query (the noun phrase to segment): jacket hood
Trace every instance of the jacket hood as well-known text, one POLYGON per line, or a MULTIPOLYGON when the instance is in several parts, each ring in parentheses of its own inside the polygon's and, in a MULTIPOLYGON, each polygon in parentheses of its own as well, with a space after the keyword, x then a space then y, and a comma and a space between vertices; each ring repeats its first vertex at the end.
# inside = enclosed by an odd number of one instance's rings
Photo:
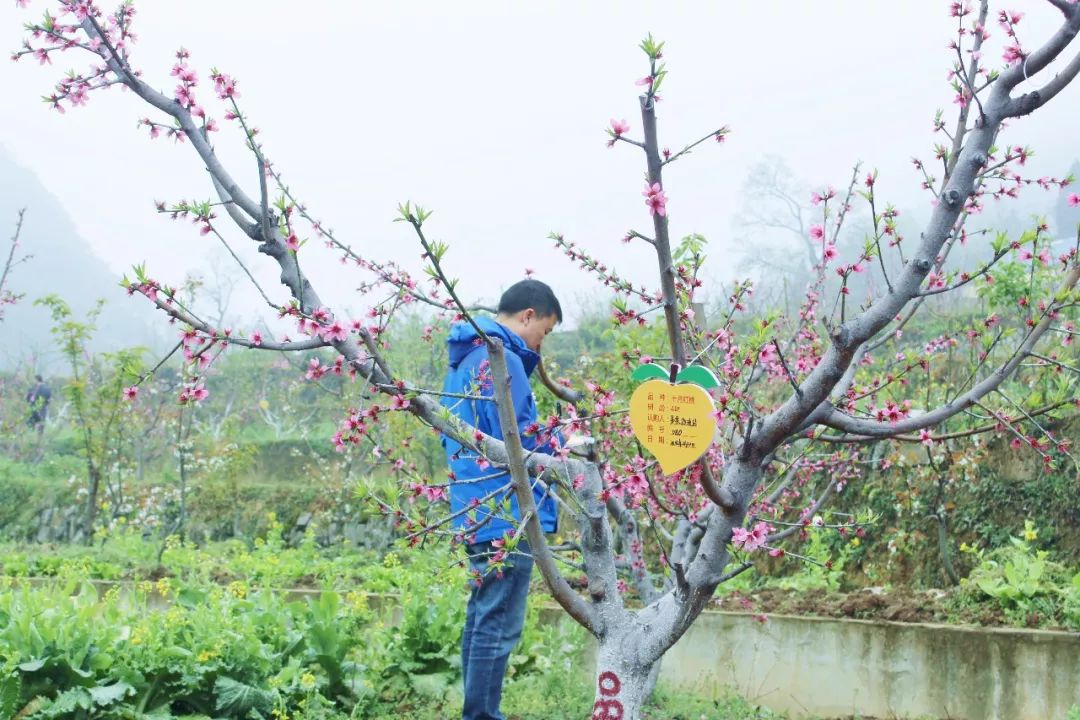
MULTIPOLYGON (((522 362, 527 375, 531 375, 540 359, 540 355, 528 347, 520 336, 491 318, 479 316, 474 318, 477 325, 487 334, 502 340, 505 348, 519 357, 522 362)), ((467 322, 460 322, 452 325, 447 339, 450 367, 456 370, 461 363, 478 345, 479 336, 473 326, 467 322)))

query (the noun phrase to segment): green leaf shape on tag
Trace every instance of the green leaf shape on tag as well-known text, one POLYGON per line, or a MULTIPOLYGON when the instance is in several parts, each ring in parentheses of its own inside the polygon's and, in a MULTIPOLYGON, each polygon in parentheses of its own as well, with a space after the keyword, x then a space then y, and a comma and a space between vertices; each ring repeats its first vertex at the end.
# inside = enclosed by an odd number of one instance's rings
POLYGON ((720 384, 713 372, 701 365, 694 365, 685 368, 677 374, 677 381, 694 384, 708 390, 719 386, 720 384))
POLYGON ((637 382, 642 382, 652 379, 668 379, 669 375, 669 371, 654 363, 639 365, 632 373, 632 379, 637 382))

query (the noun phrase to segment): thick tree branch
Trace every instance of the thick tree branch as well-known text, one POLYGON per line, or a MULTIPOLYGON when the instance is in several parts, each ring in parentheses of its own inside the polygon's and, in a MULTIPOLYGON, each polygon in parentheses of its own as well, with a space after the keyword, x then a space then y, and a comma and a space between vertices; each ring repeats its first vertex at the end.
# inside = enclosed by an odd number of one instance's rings
POLYGON ((104 58, 109 67, 127 87, 150 105, 175 118, 206 165, 208 171, 221 185, 230 199, 238 204, 252 222, 258 222, 261 215, 259 204, 242 191, 239 185, 225 169, 195 123, 190 113, 175 100, 155 90, 135 75, 124 58, 118 54, 94 19, 90 16, 81 24, 88 35, 101 41, 107 49, 104 58))
POLYGON ((910 301, 918 295, 920 287, 964 209, 966 199, 974 193, 978 175, 986 164, 987 156, 1009 101, 1006 87, 996 85, 986 107, 985 123, 973 130, 958 159, 954 171, 935 208, 916 255, 908 262, 894 286, 895 291, 877 300, 865 311, 834 329, 830 346, 817 366, 801 384, 802 394, 794 394, 760 424, 757 432, 751 439, 752 451, 762 458, 776 448, 789 435, 803 424, 836 387, 857 355, 858 348, 892 321, 910 301))
POLYGON ((640 527, 634 514, 616 496, 609 496, 606 505, 622 537, 624 546, 631 560, 630 573, 639 596, 644 603, 650 603, 660 594, 646 566, 645 546, 640 534, 640 527))
MULTIPOLYGON (((917 435, 909 435, 905 434, 892 436, 888 439, 895 441, 910 443, 923 443, 928 439, 933 442, 938 442, 968 437, 994 431, 999 424, 995 422, 982 425, 965 430, 947 433, 932 434, 927 438, 923 438, 917 435)), ((841 436, 819 435, 816 439, 825 442, 837 444, 850 444, 874 442, 879 441, 883 438, 876 436, 868 436, 846 435, 841 436)), ((1030 417, 1038 417, 1062 407, 1075 404, 1074 399, 1067 399, 1037 408, 1029 412, 1030 417)), ((1012 421, 1020 419, 1019 417, 1005 418, 1012 421)))
POLYGON ((555 381, 549 375, 545 363, 541 360, 537 367, 542 384, 557 398, 572 405, 577 403, 584 399, 584 394, 571 388, 565 386, 555 381))
MULTIPOLYGON (((671 254, 670 238, 666 213, 653 212, 655 245, 661 282, 665 320, 673 361, 681 366, 686 366, 685 345, 682 336, 682 331, 677 302, 675 283, 675 270, 671 254)), ((662 172, 663 164, 660 154, 655 109, 655 101, 651 93, 640 97, 641 112, 645 139, 645 149, 647 161, 647 181, 650 186, 659 185, 662 192, 663 184, 662 172)))
MULTIPOLYGON (((849 433, 869 437, 888 437, 932 427, 977 404, 982 397, 999 387, 1033 351, 1038 342, 1056 320, 1052 317, 1062 303, 1056 300, 1047 310, 1038 324, 1032 330, 1010 360, 972 388, 952 401, 916 417, 905 418, 895 423, 890 423, 854 418, 841 412, 831 405, 819 413, 815 413, 810 419, 819 424, 849 433)), ((1080 265, 1073 265, 1056 294, 1057 298, 1068 297, 1080 279, 1080 265)))
POLYGON ((1038 101, 1029 103, 1023 105, 1023 114, 1027 114, 1044 105, 1056 96, 1080 74, 1080 53, 1078 53, 1062 71, 1033 94, 1038 101))
POLYGON ((535 561, 555 600, 578 622, 592 632, 597 632, 597 624, 594 611, 568 584, 559 572, 549 548, 538 518, 531 482, 527 471, 509 385, 509 374, 501 341, 497 338, 491 338, 488 347, 493 376, 496 401, 515 495, 521 513, 529 518, 525 524, 525 531, 535 561))
MULTIPOLYGON (((1062 9, 1067 20, 1048 41, 1032 53, 1003 72, 995 82, 994 93, 1006 95, 1022 82, 1034 77, 1062 54, 1072 42, 1080 30, 1080 4, 1076 4, 1070 9, 1062 9)), ((1004 117, 1016 117, 1028 114, 1045 104, 1075 77, 1080 68, 1075 59, 1063 72, 1039 91, 1025 94, 1017 98, 1009 98, 1008 104, 1004 109, 1004 117), (1049 98, 1042 95, 1044 91, 1050 92, 1049 98)))

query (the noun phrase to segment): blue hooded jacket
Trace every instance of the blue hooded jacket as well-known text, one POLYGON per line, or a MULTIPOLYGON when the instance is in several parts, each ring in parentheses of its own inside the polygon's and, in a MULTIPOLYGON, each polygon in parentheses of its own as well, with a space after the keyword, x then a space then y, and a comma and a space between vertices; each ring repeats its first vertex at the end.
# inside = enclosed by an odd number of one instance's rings
MULTIPOLYGON (((549 442, 538 448, 538 436, 525 434, 525 429, 537 421, 536 403, 529 382, 529 377, 539 362, 540 355, 529 348, 517 334, 490 318, 479 317, 475 320, 487 335, 501 339, 507 351, 505 355, 510 377, 510 389, 524 451, 551 454, 553 450, 549 442)), ((449 370, 444 383, 444 392, 493 397, 492 381, 478 382, 483 362, 485 375, 490 378, 487 349, 473 327, 467 321, 453 325, 448 336, 449 370)), ((451 512, 457 513, 509 482, 509 473, 493 476, 497 471, 494 467, 480 468, 474 451, 463 447, 453 439, 443 436, 442 442, 453 477, 450 486, 451 512)), ((507 497, 514 519, 522 516, 511 490, 453 519, 454 528, 465 531, 470 542, 482 542, 500 538, 515 528, 497 515, 489 518, 489 506, 499 507, 507 497)), ((503 439, 495 402, 445 397, 440 402, 465 423, 496 439, 503 439)), ((557 503, 538 485, 533 485, 539 520, 545 532, 555 532, 557 525, 557 503)))

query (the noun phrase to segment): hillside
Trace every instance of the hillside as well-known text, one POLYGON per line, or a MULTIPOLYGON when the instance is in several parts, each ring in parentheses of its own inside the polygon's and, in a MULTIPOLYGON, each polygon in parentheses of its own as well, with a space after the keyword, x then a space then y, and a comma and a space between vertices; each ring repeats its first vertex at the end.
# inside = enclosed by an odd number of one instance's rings
POLYGON ((32 304, 35 299, 53 293, 60 295, 70 304, 80 319, 99 297, 107 300, 92 347, 99 351, 140 344, 151 346, 160 344, 150 310, 128 297, 119 285, 120 276, 109 269, 77 231, 62 202, 45 188, 32 171, 15 163, 11 156, 0 147, 0 244, 6 255, 19 208, 27 209, 21 236, 21 254, 33 255, 31 259, 14 270, 10 279, 10 290, 26 295, 20 303, 7 309, 4 320, 0 325, 0 371, 28 364, 46 372, 62 372, 57 353, 52 349, 48 311, 32 304))

